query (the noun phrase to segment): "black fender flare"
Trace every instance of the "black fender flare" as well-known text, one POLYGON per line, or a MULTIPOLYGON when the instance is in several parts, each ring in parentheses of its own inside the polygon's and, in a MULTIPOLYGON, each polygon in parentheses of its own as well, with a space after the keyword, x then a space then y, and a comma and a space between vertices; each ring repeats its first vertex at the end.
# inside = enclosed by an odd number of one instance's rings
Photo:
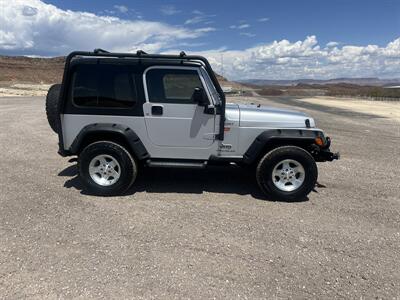
POLYGON ((322 131, 316 130, 287 129, 270 129, 272 130, 267 130, 258 135, 257 137, 245 153, 243 157, 243 162, 250 164, 256 161, 263 153, 267 149, 271 149, 278 145, 293 145, 306 146, 311 145, 315 143, 315 138, 319 136, 323 136, 322 131))
POLYGON ((143 160, 149 158, 149 154, 146 149, 142 142, 136 133, 128 127, 124 125, 119 124, 105 123, 94 123, 96 124, 91 124, 84 127, 75 138, 69 150, 70 154, 75 155, 79 152, 87 137, 94 134, 98 135, 105 134, 109 135, 110 134, 123 138, 126 144, 131 148, 127 150, 131 150, 138 160, 143 160))

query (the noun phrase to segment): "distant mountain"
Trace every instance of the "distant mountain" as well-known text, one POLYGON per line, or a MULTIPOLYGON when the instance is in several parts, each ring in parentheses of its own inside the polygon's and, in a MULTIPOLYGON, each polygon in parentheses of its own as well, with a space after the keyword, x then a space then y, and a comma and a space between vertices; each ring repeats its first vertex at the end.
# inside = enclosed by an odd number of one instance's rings
POLYGON ((400 85, 400 78, 394 79, 367 78, 334 78, 336 79, 321 80, 309 79, 287 80, 278 80, 256 79, 250 79, 238 81, 241 83, 254 85, 259 86, 295 86, 299 84, 308 84, 310 85, 315 84, 319 85, 344 83, 351 84, 366 86, 381 86, 396 85, 400 85))

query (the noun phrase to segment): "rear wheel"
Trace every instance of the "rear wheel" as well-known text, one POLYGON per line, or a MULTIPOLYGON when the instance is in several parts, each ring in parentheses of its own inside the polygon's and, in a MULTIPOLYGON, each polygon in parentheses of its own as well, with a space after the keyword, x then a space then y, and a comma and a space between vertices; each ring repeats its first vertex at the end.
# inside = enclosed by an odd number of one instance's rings
POLYGON ((58 105, 61 87, 61 84, 55 84, 50 87, 50 88, 47 94, 46 99, 46 113, 48 121, 49 124, 52 130, 56 133, 58 133, 58 120, 59 116, 58 109, 58 105))
POLYGON ((112 142, 104 141, 89 144, 80 154, 78 160, 79 171, 80 177, 85 187, 92 193, 99 195, 118 195, 124 193, 132 185, 136 178, 138 170, 136 161, 126 149, 120 145, 112 142))
POLYGON ((318 170, 314 159, 308 152, 301 148, 294 146, 284 146, 275 149, 266 154, 260 161, 256 170, 256 175, 257 181, 262 191, 268 196, 275 200, 288 201, 298 201, 304 199, 313 189, 317 181, 318 175, 318 170))

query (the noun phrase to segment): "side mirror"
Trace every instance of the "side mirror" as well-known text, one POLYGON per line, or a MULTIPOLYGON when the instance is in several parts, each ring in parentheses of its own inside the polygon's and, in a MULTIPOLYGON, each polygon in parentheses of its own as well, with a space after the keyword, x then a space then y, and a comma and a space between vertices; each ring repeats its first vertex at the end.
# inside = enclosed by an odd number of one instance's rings
POLYGON ((192 97, 193 102, 198 104, 200 106, 206 106, 210 104, 209 101, 209 100, 203 88, 196 87, 193 92, 192 97))

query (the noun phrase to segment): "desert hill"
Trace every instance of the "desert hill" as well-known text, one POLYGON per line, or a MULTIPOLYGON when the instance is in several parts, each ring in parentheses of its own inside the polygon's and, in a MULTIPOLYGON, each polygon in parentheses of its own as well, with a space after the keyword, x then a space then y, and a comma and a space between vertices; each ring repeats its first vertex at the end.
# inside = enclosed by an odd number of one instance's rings
POLYGON ((305 85, 317 85, 348 84, 364 86, 377 86, 396 85, 400 85, 400 78, 394 79, 367 78, 366 78, 335 78, 331 79, 324 80, 310 79, 284 80, 253 79, 248 79, 240 81, 241 83, 253 85, 258 86, 296 86, 304 84, 305 85))
POLYGON ((54 83, 61 82, 65 59, 64 57, 48 58, 35 58, 20 56, 16 57, 12 56, 0 56, 0 82, 23 83, 49 84, 54 83))

